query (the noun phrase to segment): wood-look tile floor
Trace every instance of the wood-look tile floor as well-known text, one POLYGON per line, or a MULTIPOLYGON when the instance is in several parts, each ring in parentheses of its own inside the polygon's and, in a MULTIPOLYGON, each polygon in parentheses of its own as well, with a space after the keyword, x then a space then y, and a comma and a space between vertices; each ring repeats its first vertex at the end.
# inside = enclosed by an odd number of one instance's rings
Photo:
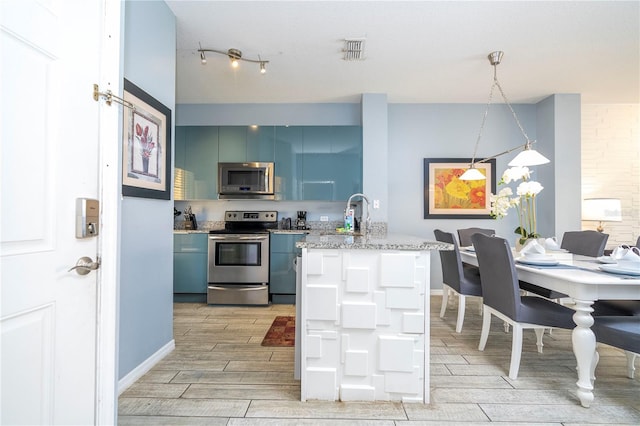
POLYGON ((426 405, 391 402, 299 402, 300 382, 293 379, 293 348, 261 347, 261 341, 276 315, 295 315, 294 305, 274 305, 267 307, 224 307, 190 303, 175 303, 174 308, 174 332, 176 349, 120 396, 118 421, 120 425, 323 425, 469 425, 496 422, 527 425, 640 424, 640 367, 634 380, 626 377, 626 359, 621 351, 599 344, 600 361, 596 371, 595 400, 590 409, 581 407, 575 394, 576 371, 569 330, 555 330, 544 338, 544 354, 537 354, 533 330, 525 332, 522 358, 518 380, 512 380, 507 377, 512 335, 504 332, 501 321, 494 320, 485 352, 477 350, 481 323, 476 301, 469 302, 462 334, 455 333, 456 306, 453 300, 444 319, 438 317, 441 296, 435 295, 431 299, 431 403, 426 405))

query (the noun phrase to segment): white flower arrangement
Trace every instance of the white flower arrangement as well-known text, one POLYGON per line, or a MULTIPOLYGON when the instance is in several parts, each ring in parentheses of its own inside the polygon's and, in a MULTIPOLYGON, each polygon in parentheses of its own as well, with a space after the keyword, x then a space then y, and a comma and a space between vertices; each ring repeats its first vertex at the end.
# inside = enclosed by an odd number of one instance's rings
POLYGON ((519 226, 513 231, 520 236, 520 243, 524 244, 527 239, 540 237, 536 229, 536 211, 535 204, 536 196, 543 190, 543 186, 538 182, 530 180, 531 172, 528 167, 516 167, 508 168, 503 174, 501 179, 497 184, 504 185, 521 180, 523 181, 516 187, 516 196, 513 196, 513 190, 509 187, 504 187, 496 194, 490 194, 491 210, 491 215, 496 218, 501 218, 507 216, 509 208, 518 207, 519 219, 519 226))

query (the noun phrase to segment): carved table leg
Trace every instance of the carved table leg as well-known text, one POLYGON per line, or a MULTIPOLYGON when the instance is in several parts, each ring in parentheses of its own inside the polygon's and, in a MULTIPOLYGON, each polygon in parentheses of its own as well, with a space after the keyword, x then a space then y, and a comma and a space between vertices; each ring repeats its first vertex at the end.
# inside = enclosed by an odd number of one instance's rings
POLYGON ((572 340, 573 348, 577 363, 578 369, 577 395, 583 407, 589 407, 594 398, 593 391, 593 386, 591 378, 596 346, 595 336, 590 327, 593 325, 594 321, 591 315, 593 301, 575 300, 575 314, 572 316, 576 325, 572 332, 572 340))

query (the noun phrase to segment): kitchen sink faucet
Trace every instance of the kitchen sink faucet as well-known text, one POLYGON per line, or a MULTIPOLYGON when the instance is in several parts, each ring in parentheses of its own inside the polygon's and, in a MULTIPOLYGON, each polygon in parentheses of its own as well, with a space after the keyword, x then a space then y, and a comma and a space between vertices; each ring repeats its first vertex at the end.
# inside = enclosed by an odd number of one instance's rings
POLYGON ((349 197, 347 202, 345 211, 345 215, 347 214, 350 208, 352 199, 355 197, 359 196, 366 202, 367 206, 366 219, 363 221, 364 225, 361 224, 360 231, 363 236, 369 234, 371 227, 370 204, 369 200, 364 194, 360 193, 355 193, 349 197))

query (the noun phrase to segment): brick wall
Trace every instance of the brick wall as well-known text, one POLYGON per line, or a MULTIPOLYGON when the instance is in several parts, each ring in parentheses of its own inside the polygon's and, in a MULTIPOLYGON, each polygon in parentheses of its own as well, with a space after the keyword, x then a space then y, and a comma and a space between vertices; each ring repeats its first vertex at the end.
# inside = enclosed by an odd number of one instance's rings
MULTIPOLYGON (((610 235, 607 246, 609 248, 622 244, 634 243, 640 234, 640 104, 600 105, 586 105, 582 104, 582 198, 620 198, 622 207, 622 222, 608 222, 604 224, 605 232, 610 235)), ((599 223, 587 221, 582 223, 582 229, 595 229, 599 223)))

